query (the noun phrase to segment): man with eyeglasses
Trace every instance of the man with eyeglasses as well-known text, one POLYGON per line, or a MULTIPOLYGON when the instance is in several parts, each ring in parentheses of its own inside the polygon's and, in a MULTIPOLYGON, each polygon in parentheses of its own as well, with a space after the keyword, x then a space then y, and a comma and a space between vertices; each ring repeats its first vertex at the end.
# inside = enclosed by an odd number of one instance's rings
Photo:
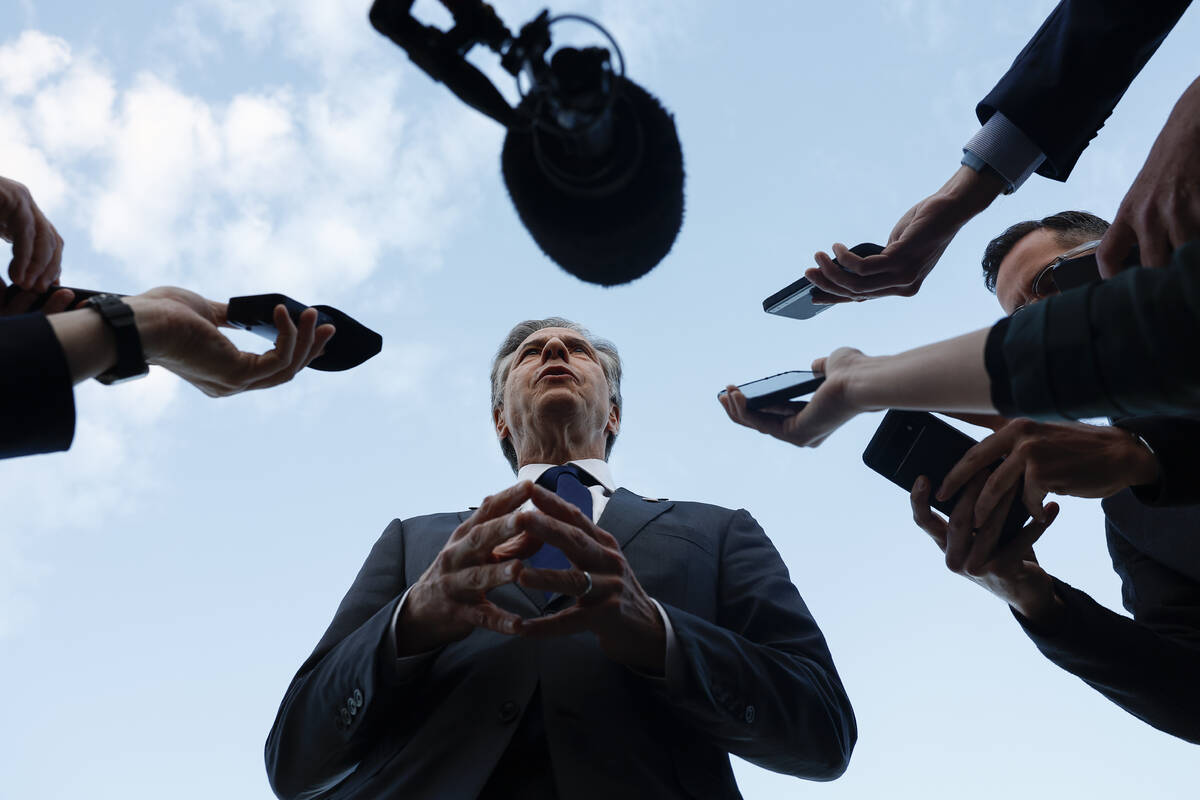
MULTIPOLYGON (((1126 710, 1162 731, 1200 744, 1200 550, 1200 485, 1195 460, 1200 442, 1200 419, 1140 417, 1117 420, 1114 426, 997 420, 996 432, 970 451, 938 488, 921 479, 911 497, 914 519, 944 551, 948 568, 981 585, 1009 604, 1015 617, 1042 653, 1126 710), (1083 592, 1050 575, 1039 565, 1032 545, 1057 515, 1057 504, 1042 505, 1047 493, 1104 499, 1107 542, 1115 570, 1121 576, 1123 601, 1134 619, 1107 610, 1083 592), (1035 518, 1023 534, 1003 549, 995 546, 1001 523, 1023 480, 1023 501, 1035 518), (947 522, 930 509, 930 492, 949 497, 965 485, 966 490, 947 522)), ((1109 223, 1086 212, 1070 211, 1014 225, 987 245, 983 261, 985 283, 1010 315, 1049 296, 1099 278, 1093 254, 1109 223)))

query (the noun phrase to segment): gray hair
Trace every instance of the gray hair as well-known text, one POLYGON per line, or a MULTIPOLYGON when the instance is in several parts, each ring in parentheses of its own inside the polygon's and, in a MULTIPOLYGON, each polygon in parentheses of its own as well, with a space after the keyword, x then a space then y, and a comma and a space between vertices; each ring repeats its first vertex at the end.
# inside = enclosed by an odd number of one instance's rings
MULTIPOLYGON (((593 336, 587 329, 575 322, 559 317, 552 317, 538 320, 527 320, 514 325, 495 354, 491 371, 491 407, 493 413, 503 405, 503 394, 514 356, 521 343, 536 331, 553 327, 559 327, 574 331, 584 338, 597 353, 609 387, 609 398, 620 413, 622 401, 620 386, 622 369, 619 354, 615 345, 608 340, 593 336)), ((519 471, 516 451, 508 438, 501 441, 501 449, 515 472, 519 471)), ((616 437, 614 433, 608 436, 605 451, 605 460, 610 456, 616 437)))

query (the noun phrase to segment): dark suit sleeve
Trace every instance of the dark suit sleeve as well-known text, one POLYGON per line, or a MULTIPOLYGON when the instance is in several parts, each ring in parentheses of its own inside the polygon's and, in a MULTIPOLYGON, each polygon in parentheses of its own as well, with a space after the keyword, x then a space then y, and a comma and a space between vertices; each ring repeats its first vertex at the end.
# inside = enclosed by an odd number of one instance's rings
POLYGON ((1132 487, 1133 493, 1143 505, 1156 507, 1194 505, 1200 504, 1200 482, 1197 478, 1197 459, 1200 455, 1200 418, 1182 417, 1135 417, 1116 421, 1116 425, 1142 437, 1157 457, 1160 468, 1160 478, 1156 484, 1132 487))
POLYGON ((392 614, 405 589, 404 576, 403 522, 397 520, 390 524, 373 548, 316 649, 295 675, 284 697, 266 743, 265 754, 268 777, 277 797, 289 799, 319 797, 353 772, 379 736, 380 722, 386 720, 388 727, 403 726, 406 713, 400 701, 406 684, 388 662, 390 655, 387 640, 392 614))
POLYGON ((1185 11, 1191 0, 1062 0, 988 95, 977 105, 977 116, 982 124, 999 110, 1039 146, 1046 157, 1038 173, 1065 182, 1085 147, 1099 130, 1138 73, 1185 11))
POLYGON ((720 555, 719 618, 714 623, 664 603, 675 634, 676 645, 667 662, 665 690, 669 704, 680 718, 708 736, 716 746, 773 771, 820 780, 834 779, 845 771, 857 736, 855 717, 823 636, 791 580, 778 552, 753 518, 744 510, 733 513, 724 536, 720 555))
POLYGON ((5 458, 66 450, 73 440, 75 417, 72 382, 64 352, 45 316, 36 312, 0 320, 0 458, 5 458))
POLYGON ((1061 668, 1075 675, 1122 708, 1156 728, 1190 742, 1200 744, 1200 606, 1200 585, 1142 554, 1110 529, 1107 538, 1115 569, 1122 577, 1124 603, 1134 616, 1133 620, 1102 607, 1086 594, 1058 580, 1055 588, 1067 607, 1067 616, 1051 630, 1039 631, 1014 611, 1015 616, 1042 653, 1061 668))
POLYGON ((1200 407, 1200 243, 1199 239, 1177 249, 1169 266, 1160 269, 1130 268, 1112 278, 1047 298, 996 324, 988 337, 985 354, 993 402, 1002 415, 1045 419, 1144 416, 1190 414, 1200 407))

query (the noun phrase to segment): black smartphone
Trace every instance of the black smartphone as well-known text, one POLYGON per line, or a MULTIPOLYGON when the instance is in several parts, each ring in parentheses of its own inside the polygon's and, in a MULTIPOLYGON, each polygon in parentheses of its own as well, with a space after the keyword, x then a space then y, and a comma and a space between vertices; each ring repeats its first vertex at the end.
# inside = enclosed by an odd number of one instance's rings
MULTIPOLYGON (((815 391, 823 382, 826 376, 808 371, 788 371, 737 386, 745 397, 748 410, 763 411, 768 407, 782 404, 815 391)), ((717 396, 725 394, 723 389, 717 396)))
MULTIPOLYGON (((931 506, 949 517, 963 490, 945 501, 938 501, 933 495, 950 471, 977 441, 927 411, 889 410, 863 453, 863 463, 910 493, 917 478, 923 475, 931 482, 931 506)), ((1021 531, 1030 516, 1021 500, 1023 481, 1019 487, 1002 529, 997 547, 1009 541, 1021 531)))
MULTIPOLYGON (((808 319, 833 306, 829 304, 814 304, 812 300, 813 286, 806 277, 801 278, 763 300, 764 312, 796 319, 808 319)), ((850 248, 850 252, 861 257, 876 255, 883 251, 883 247, 873 243, 862 243, 850 248)))

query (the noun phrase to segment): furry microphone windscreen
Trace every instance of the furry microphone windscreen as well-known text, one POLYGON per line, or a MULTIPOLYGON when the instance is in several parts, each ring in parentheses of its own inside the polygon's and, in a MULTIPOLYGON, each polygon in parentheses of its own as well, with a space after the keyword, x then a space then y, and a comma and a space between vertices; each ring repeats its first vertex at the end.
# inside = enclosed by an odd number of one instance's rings
MULTIPOLYGON (((669 252, 682 225, 684 205, 684 172, 682 152, 672 115, 667 112, 655 97, 630 81, 618 77, 618 93, 613 110, 617 147, 632 159, 627 175, 620 181, 604 188, 555 180, 540 163, 535 131, 510 129, 505 139, 501 161, 503 176, 519 218, 546 255, 579 279, 606 286, 627 283, 649 272, 669 252)), ((532 101, 526 97, 521 110, 532 101)))

